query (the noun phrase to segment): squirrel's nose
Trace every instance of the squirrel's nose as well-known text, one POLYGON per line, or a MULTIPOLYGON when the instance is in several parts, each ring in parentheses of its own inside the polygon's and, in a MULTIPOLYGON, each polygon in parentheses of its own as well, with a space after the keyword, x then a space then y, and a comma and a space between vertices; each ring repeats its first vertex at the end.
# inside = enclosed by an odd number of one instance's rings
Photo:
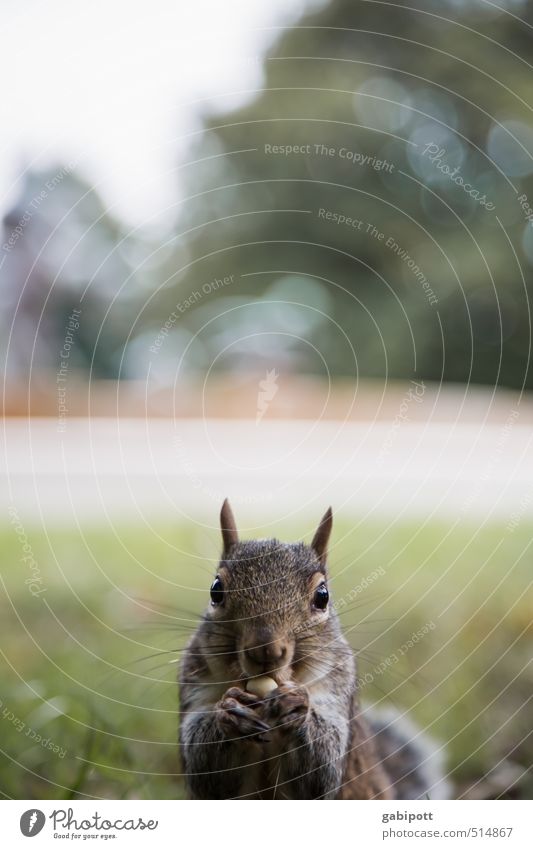
POLYGON ((287 647, 284 641, 280 639, 274 639, 265 635, 257 635, 254 639, 253 643, 249 642, 243 649, 247 659, 264 670, 281 665, 285 660, 287 653, 287 647))

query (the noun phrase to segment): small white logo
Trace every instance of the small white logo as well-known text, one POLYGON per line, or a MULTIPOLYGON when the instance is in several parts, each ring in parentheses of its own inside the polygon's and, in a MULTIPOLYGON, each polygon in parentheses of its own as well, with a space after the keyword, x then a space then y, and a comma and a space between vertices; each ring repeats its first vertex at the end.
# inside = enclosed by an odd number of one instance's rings
POLYGON ((258 425, 278 391, 277 380, 279 376, 275 369, 266 372, 266 376, 264 380, 259 381, 259 389, 257 397, 257 402, 256 425, 258 425))

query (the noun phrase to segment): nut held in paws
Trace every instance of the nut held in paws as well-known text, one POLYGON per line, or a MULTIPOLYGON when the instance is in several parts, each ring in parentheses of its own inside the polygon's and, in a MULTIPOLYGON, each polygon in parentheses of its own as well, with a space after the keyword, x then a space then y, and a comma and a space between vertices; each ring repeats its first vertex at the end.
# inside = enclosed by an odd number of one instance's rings
POLYGON ((250 679, 246 682, 246 691, 263 698, 277 688, 277 683, 271 678, 267 676, 261 676, 250 679))

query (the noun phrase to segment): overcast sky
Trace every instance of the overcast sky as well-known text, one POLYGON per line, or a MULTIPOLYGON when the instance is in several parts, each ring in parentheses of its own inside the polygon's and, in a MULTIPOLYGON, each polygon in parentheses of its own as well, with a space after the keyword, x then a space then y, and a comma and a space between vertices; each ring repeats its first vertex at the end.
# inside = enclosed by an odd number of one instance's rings
POLYGON ((74 3, 70 0, 28 0, 23 3, 3 3, 1 8, 3 31, 0 65, 3 80, 0 174, 0 213, 11 203, 28 162, 36 167, 75 160, 80 171, 94 183, 115 213, 136 225, 160 213, 172 199, 177 176, 171 173, 188 133, 197 126, 198 100, 209 98, 220 108, 238 105, 252 96, 245 91, 259 87, 262 81, 261 57, 276 33, 270 28, 294 21, 305 6, 318 5, 316 0, 164 0, 148 3, 135 0, 93 0, 89 3, 74 3))

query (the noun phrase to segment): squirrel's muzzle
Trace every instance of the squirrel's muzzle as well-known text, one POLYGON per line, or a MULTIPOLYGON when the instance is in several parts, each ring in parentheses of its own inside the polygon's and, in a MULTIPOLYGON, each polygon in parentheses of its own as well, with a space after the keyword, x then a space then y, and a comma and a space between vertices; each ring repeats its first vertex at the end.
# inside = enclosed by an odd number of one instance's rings
POLYGON ((243 648, 245 662, 248 672, 254 673, 259 672, 264 673, 269 672, 273 672, 285 666, 289 659, 289 646, 286 640, 274 636, 272 633, 265 630, 261 630, 249 636, 243 648))

